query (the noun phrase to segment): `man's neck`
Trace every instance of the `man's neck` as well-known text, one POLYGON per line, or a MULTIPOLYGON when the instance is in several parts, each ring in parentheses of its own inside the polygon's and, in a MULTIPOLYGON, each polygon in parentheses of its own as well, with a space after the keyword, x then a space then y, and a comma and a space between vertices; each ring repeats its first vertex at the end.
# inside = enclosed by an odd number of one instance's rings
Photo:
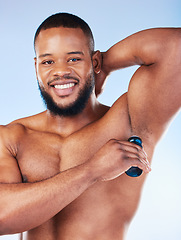
POLYGON ((75 132, 85 126, 97 120, 103 116, 107 111, 109 109, 108 107, 101 104, 100 104, 97 100, 92 103, 89 102, 85 108, 82 112, 74 116, 72 116, 66 117, 52 114, 48 109, 46 112, 46 129, 50 132, 56 133, 64 137, 65 137, 75 132))

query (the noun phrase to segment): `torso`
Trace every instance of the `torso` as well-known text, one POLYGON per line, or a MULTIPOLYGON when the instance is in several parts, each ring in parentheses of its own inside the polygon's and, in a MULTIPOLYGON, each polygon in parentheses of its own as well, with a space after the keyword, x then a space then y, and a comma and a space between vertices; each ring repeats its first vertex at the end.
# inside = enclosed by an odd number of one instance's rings
MULTIPOLYGON (((51 240, 85 240, 94 239, 105 240, 116 239, 123 240, 124 233, 137 208, 143 183, 145 178, 144 174, 138 178, 131 178, 124 174, 116 179, 108 182, 101 182, 97 183, 84 192, 82 195, 62 210, 55 216, 43 225, 29 231, 27 235, 27 240, 38 240, 42 239, 51 240)), ((24 132, 19 139, 18 144, 17 159, 22 176, 22 181, 27 182, 33 182, 42 180, 53 176, 62 171, 82 163, 86 159, 91 156, 105 143, 111 138, 118 138, 122 140, 127 140, 133 133, 131 129, 127 110, 125 108, 114 115, 117 111, 109 110, 107 114, 99 120, 75 133, 71 134, 70 136, 64 137, 59 134, 51 133, 31 128, 31 125, 23 124, 24 132), (117 116, 119 113, 119 125, 118 127, 117 116)), ((150 160, 153 150, 145 146, 149 153, 150 160)), ((22 124, 20 120, 18 124, 22 124)))

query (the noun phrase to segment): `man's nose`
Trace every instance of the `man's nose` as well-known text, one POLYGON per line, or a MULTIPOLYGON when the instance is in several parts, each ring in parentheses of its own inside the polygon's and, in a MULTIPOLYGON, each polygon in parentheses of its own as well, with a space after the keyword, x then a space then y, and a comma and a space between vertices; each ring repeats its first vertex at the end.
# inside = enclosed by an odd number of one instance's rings
POLYGON ((67 64, 68 63, 56 63, 54 66, 53 71, 53 75, 55 76, 59 76, 61 77, 67 74, 70 74, 71 73, 71 69, 70 68, 67 64))

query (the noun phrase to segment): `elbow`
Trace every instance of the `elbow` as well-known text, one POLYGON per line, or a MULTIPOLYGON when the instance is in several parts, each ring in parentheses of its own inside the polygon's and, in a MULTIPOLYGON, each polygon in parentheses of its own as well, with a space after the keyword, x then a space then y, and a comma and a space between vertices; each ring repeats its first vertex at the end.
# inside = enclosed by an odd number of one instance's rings
POLYGON ((151 54, 152 56, 153 54, 153 63, 163 62, 164 64, 168 64, 168 62, 171 66, 176 65, 181 63, 181 28, 164 28, 166 29, 161 29, 161 32, 162 34, 157 35, 157 31, 155 38, 157 38, 158 39, 153 42, 153 45, 150 45, 149 50, 151 54))
POLYGON ((10 232, 8 226, 8 222, 4 216, 3 217, 1 213, 0 220, 0 236, 8 234, 10 234, 10 232))
POLYGON ((7 212, 2 210, 0 213, 0 236, 9 234, 13 234, 17 233, 14 228, 15 226, 14 222, 13 224, 13 218, 12 220, 10 216, 6 216, 8 215, 4 212, 7 212))
POLYGON ((167 39, 167 44, 165 50, 167 54, 168 57, 169 55, 169 58, 173 63, 176 67, 178 63, 179 67, 181 63, 181 28, 177 28, 172 30, 174 31, 173 34, 168 38, 167 39))
POLYGON ((4 235, 9 234, 7 224, 4 218, 0 217, 0 236, 4 235))

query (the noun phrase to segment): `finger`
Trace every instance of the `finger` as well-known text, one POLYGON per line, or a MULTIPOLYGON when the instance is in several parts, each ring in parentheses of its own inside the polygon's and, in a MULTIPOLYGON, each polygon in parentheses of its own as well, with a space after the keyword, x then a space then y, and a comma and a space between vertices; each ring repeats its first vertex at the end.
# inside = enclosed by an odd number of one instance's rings
MULTIPOLYGON (((141 162, 140 158, 139 160, 135 160, 138 161, 138 167, 142 169, 144 171, 148 173, 151 171, 151 166, 149 164, 145 164, 142 162, 141 162), (144 164, 139 164, 141 163, 143 163, 144 164), (140 163, 139 163, 139 162, 140 162, 140 163)), ((134 165, 133 164, 133 166, 134 166, 134 165)))
POLYGON ((131 152, 125 152, 125 154, 124 158, 126 162, 129 166, 129 167, 134 166, 134 164, 140 165, 137 167, 141 167, 141 169, 143 168, 145 169, 146 167, 146 170, 151 171, 151 167, 150 164, 147 159, 143 158, 137 154, 135 154, 131 152))
POLYGON ((136 154, 140 154, 138 155, 144 158, 147 159, 147 155, 143 149, 139 146, 133 143, 131 143, 127 141, 118 141, 120 140, 116 141, 121 145, 119 145, 120 149, 121 149, 125 151, 132 152, 136 154))
POLYGON ((135 158, 134 160, 132 157, 130 165, 126 171, 130 169, 132 167, 138 167, 138 168, 143 170, 145 173, 149 173, 151 170, 152 169, 148 166, 144 164, 139 160, 135 158))

